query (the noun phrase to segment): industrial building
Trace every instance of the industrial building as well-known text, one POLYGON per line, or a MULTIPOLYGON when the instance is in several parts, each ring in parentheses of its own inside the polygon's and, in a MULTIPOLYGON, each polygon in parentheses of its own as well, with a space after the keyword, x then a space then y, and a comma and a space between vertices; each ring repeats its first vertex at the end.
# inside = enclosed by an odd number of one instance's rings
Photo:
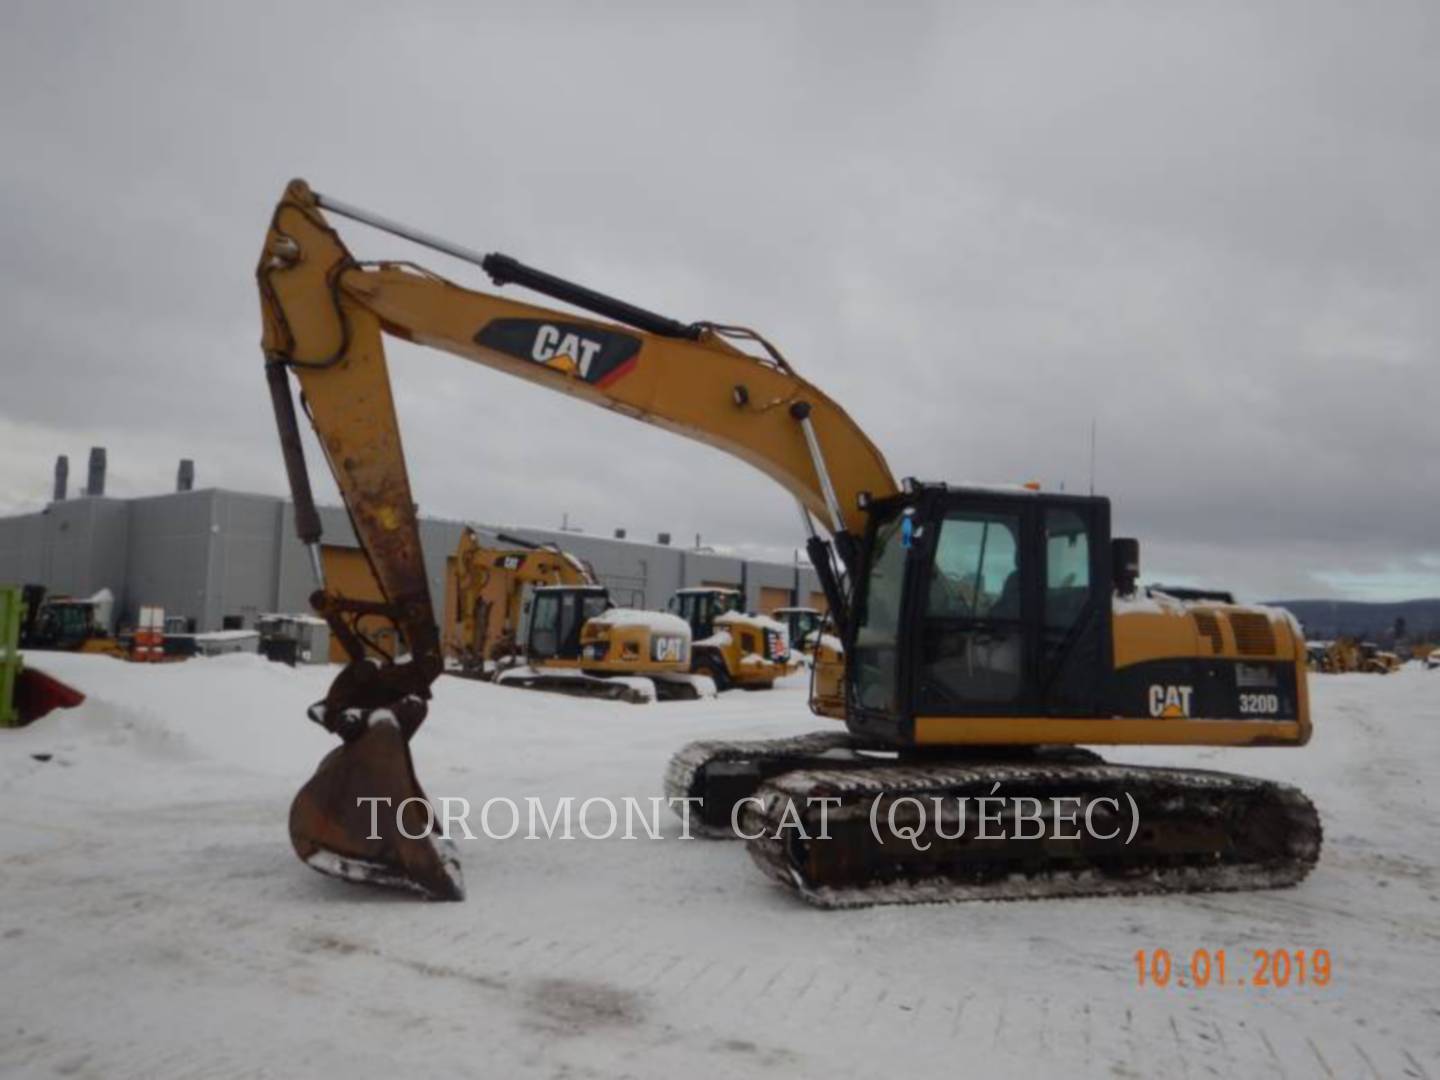
MULTIPOLYGON (((194 465, 181 461, 174 493, 123 499, 105 496, 105 451, 92 451, 86 486, 79 497, 67 497, 68 462, 57 461, 54 499, 41 511, 0 518, 0 583, 39 583, 56 592, 85 597, 105 587, 114 594, 118 626, 132 625, 141 604, 163 606, 168 618, 182 618, 190 632, 251 628, 261 613, 309 611, 307 598, 314 587, 308 555, 295 535, 293 505, 282 497, 216 489, 193 489, 194 465)), ((767 612, 793 603, 825 608, 817 577, 807 564, 747 560, 702 549, 673 546, 665 533, 653 543, 581 533, 476 523, 478 527, 538 543, 553 543, 589 562, 618 605, 662 609, 676 588, 709 584, 742 588, 748 609, 767 612)), ((356 597, 379 597, 343 508, 322 508, 326 582, 356 597)), ((447 640, 453 631, 456 607, 448 564, 466 522, 421 517, 420 531, 432 596, 447 640)))

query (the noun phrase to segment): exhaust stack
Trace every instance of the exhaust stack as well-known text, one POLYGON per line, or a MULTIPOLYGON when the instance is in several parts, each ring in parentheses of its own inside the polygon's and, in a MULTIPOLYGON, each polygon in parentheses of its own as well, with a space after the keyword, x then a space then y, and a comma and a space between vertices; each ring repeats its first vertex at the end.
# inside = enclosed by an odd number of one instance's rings
POLYGON ((90 450, 86 494, 90 496, 103 496, 105 492, 106 470, 106 449, 102 447, 95 447, 90 450))
POLYGON ((193 459, 181 459, 178 467, 176 485, 176 492, 188 492, 193 490, 195 470, 193 459))
POLYGON ((59 455, 56 460, 54 471, 54 479, 53 502, 65 501, 67 497, 69 465, 68 467, 68 455, 59 455))

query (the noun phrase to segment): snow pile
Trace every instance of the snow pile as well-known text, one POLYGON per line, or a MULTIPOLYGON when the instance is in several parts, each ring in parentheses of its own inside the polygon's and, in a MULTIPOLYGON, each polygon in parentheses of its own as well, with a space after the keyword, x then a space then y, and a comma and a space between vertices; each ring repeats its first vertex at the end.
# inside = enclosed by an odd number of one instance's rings
POLYGON ((1112 597, 1112 613, 1117 616, 1131 613, 1164 614, 1180 615, 1185 613, 1187 609, 1182 601, 1167 594, 1153 589, 1140 588, 1128 595, 1117 592, 1112 597))
MULTIPOLYGON (((527 683, 540 678, 551 682, 568 681, 576 683, 605 684, 624 686, 643 704, 656 701, 656 691, 651 677, 616 675, 594 676, 574 668, 553 667, 542 664, 518 664, 501 670, 494 678, 495 685, 513 688, 526 688, 527 683)), ((531 692, 546 692, 541 689, 531 692)))
POLYGON ((1265 616, 1271 623, 1285 626, 1297 641, 1303 640, 1303 632, 1298 621, 1288 609, 1271 605, 1251 604, 1230 604, 1214 601, 1190 601, 1179 599, 1155 587, 1141 587, 1128 596, 1117 592, 1112 597, 1112 611, 1116 616, 1131 613, 1164 614, 1185 614, 1193 610, 1215 610, 1224 613, 1236 611, 1250 612, 1265 616))
POLYGON ((714 621, 715 625, 726 626, 733 625, 737 623, 752 625, 784 635, 788 635, 788 630, 786 626, 778 621, 765 615, 736 612, 730 611, 715 617, 714 621))
POLYGON ((622 608, 612 608, 590 620, 594 624, 618 628, 642 627, 648 629, 653 636, 679 636, 688 640, 691 633, 689 624, 678 616, 663 612, 622 608))
POLYGON ((257 623, 268 621, 286 621, 305 625, 328 626, 328 623, 323 619, 310 613, 290 613, 270 612, 256 616, 257 623))

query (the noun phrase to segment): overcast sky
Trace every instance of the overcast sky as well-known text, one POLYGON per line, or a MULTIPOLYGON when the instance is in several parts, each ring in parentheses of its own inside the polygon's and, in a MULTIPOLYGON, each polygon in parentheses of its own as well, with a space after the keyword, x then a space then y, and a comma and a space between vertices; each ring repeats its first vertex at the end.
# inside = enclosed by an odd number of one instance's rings
MULTIPOLYGON (((1091 420, 1098 430, 1095 487, 1113 500, 1117 532, 1141 536, 1146 578, 1228 585, 1250 598, 1440 596, 1440 6, 1197 4, 710 5, 713 14, 677 14, 683 5, 311 4, 5 4, 0 37, 0 452, 0 511, 43 506, 56 453, 68 453, 78 482, 91 444, 109 447, 111 494, 167 491, 180 456, 196 458, 199 484, 280 493, 285 485, 262 373, 254 267, 270 209, 289 177, 482 250, 497 250, 672 316, 754 325, 852 413, 903 476, 1089 488, 1091 420)), ((421 512, 485 521, 612 530, 786 550, 799 541, 794 502, 766 477, 716 451, 439 353, 391 342, 392 371, 421 512)), ((357 225, 340 225, 358 258, 412 257, 479 288, 481 273, 357 225)))

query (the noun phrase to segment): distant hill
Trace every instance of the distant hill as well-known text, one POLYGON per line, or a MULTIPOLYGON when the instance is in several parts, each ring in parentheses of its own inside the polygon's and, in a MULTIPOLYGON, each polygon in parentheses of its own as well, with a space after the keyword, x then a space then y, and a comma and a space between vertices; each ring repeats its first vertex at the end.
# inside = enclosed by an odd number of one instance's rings
POLYGON ((1329 639, 1346 636, 1386 643, 1394 641, 1397 620, 1404 619, 1405 639, 1440 643, 1440 597, 1397 602, 1372 602, 1313 600, 1279 600, 1268 602, 1287 609, 1302 623, 1308 640, 1329 639))

